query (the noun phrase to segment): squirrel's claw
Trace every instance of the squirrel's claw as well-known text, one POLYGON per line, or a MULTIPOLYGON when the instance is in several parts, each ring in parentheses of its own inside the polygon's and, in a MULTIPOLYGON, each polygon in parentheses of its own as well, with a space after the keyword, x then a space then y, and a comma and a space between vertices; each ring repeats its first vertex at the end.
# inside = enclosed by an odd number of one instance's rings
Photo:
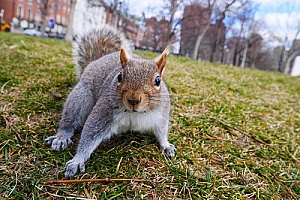
POLYGON ((176 149, 174 145, 173 144, 169 144, 168 146, 161 148, 160 149, 160 150, 163 154, 165 151, 165 153, 168 157, 168 158, 172 159, 171 158, 175 156, 176 149))
POLYGON ((44 142, 45 144, 50 145, 51 145, 51 148, 56 151, 62 150, 66 148, 68 144, 72 145, 73 144, 72 140, 68 138, 66 139, 59 138, 58 136, 50 136, 52 137, 48 137, 44 142))
POLYGON ((53 141, 56 137, 57 136, 52 136, 48 137, 48 138, 44 140, 44 143, 47 145, 51 145, 53 141))
POLYGON ((85 171, 85 166, 84 162, 83 162, 80 160, 74 159, 73 157, 73 159, 67 162, 65 169, 65 177, 68 179, 70 179, 77 173, 78 167, 80 171, 82 173, 86 172, 85 171))

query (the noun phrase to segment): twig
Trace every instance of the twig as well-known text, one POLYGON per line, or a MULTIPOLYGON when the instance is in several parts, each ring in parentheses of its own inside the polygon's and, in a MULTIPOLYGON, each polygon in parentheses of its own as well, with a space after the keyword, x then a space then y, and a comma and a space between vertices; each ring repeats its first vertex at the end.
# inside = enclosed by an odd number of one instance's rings
POLYGON ((285 187, 289 195, 290 194, 293 198, 293 199, 297 200, 298 199, 293 193, 288 186, 287 186, 278 179, 280 178, 278 178, 273 174, 272 174, 275 179, 284 187, 285 187))
POLYGON ((235 127, 233 127, 226 123, 222 121, 212 117, 209 118, 211 119, 218 122, 219 123, 225 126, 226 126, 226 127, 239 132, 245 135, 250 138, 251 138, 256 141, 265 145, 271 145, 267 143, 253 135, 250 134, 235 127))
POLYGON ((129 181, 138 182, 142 182, 146 181, 143 179, 127 178, 121 179, 111 178, 106 178, 102 179, 82 179, 66 180, 61 180, 45 182, 44 185, 48 185, 61 184, 70 184, 75 183, 92 182, 122 182, 129 181))

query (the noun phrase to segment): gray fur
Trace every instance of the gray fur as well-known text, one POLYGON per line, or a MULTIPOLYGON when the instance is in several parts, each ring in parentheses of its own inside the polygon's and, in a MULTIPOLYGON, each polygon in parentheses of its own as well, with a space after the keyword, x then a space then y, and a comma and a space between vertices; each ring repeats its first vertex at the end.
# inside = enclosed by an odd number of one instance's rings
MULTIPOLYGON (((152 131, 156 137, 161 151, 166 153, 171 159, 175 154, 175 147, 168 142, 168 130, 170 107, 169 93, 165 84, 162 79, 159 90, 152 89, 153 79, 159 71, 154 61, 143 59, 136 55, 128 55, 130 61, 122 67, 120 63, 120 52, 109 53, 110 53, 88 64, 84 70, 78 83, 68 97, 64 105, 62 116, 57 134, 46 139, 44 143, 51 145, 52 149, 57 151, 66 148, 68 144, 73 144, 71 139, 75 130, 83 127, 76 154, 73 159, 67 162, 65 169, 65 174, 66 178, 72 178, 76 173, 79 168, 80 172, 85 172, 85 163, 97 146, 104 141, 109 139, 114 135, 128 131, 152 131), (143 97, 142 105, 134 106, 130 108, 124 104, 125 92, 128 88, 133 90, 132 96, 136 95, 136 91, 140 90, 144 92, 141 96, 143 97), (119 84, 117 77, 121 70, 123 74, 123 81, 119 84)), ((81 41, 83 46, 88 39, 88 38, 81 41)), ((110 31, 108 37, 113 37, 110 31)), ((97 37, 106 37, 104 34, 97 37)))

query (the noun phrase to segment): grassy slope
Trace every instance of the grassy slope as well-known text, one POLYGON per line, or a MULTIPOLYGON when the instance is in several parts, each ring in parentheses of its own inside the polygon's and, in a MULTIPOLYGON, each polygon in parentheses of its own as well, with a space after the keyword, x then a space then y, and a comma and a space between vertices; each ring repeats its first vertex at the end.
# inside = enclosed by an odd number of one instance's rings
MULTIPOLYGON (((61 41, 18 35, 0 33, 0 116, 0 196, 11 198, 29 199, 33 198, 38 199, 57 196, 91 198, 138 198, 154 198, 197 199, 217 199, 221 198, 240 199, 256 198, 269 199, 300 198, 300 113, 300 79, 276 73, 252 70, 207 63, 201 63, 182 58, 171 57, 164 75, 171 92, 173 107, 170 135, 170 141, 177 146, 177 156, 171 161, 160 154, 153 137, 149 135, 126 134, 117 137, 98 148, 87 163, 87 173, 76 175, 76 179, 87 178, 142 178, 147 180, 143 183, 91 183, 64 185, 43 186, 43 182, 63 178, 63 167, 76 151, 76 146, 69 147, 64 151, 54 152, 42 143, 43 139, 55 133, 64 101, 76 80, 73 69, 70 45, 61 41), (63 99, 55 98, 50 91, 62 93, 63 99)), ((154 53, 138 52, 147 57, 155 57, 154 53)), ((77 136, 74 142, 79 142, 77 136)))

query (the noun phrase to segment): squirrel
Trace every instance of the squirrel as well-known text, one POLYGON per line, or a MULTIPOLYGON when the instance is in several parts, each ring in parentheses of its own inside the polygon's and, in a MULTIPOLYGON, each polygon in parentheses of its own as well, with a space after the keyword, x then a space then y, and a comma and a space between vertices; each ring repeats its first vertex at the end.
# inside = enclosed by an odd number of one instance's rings
POLYGON ((170 112, 170 99, 168 90, 164 82, 162 77, 169 51, 167 47, 162 54, 153 60, 149 60, 132 53, 129 48, 128 42, 123 33, 107 25, 104 27, 92 30, 82 36, 77 45, 77 56, 78 66, 77 66, 79 81, 68 96, 64 104, 62 115, 56 135, 49 137, 45 140, 46 144, 56 151, 64 149, 70 144, 74 144, 70 138, 74 135, 74 131, 82 128, 81 135, 76 154, 71 160, 66 163, 65 170, 65 176, 68 180, 76 174, 78 169, 83 173, 85 172, 85 163, 99 144, 117 134, 132 131, 142 132, 147 131, 153 132, 159 144, 160 151, 165 154, 170 158, 174 157, 176 149, 174 145, 168 142, 168 131, 170 112))

